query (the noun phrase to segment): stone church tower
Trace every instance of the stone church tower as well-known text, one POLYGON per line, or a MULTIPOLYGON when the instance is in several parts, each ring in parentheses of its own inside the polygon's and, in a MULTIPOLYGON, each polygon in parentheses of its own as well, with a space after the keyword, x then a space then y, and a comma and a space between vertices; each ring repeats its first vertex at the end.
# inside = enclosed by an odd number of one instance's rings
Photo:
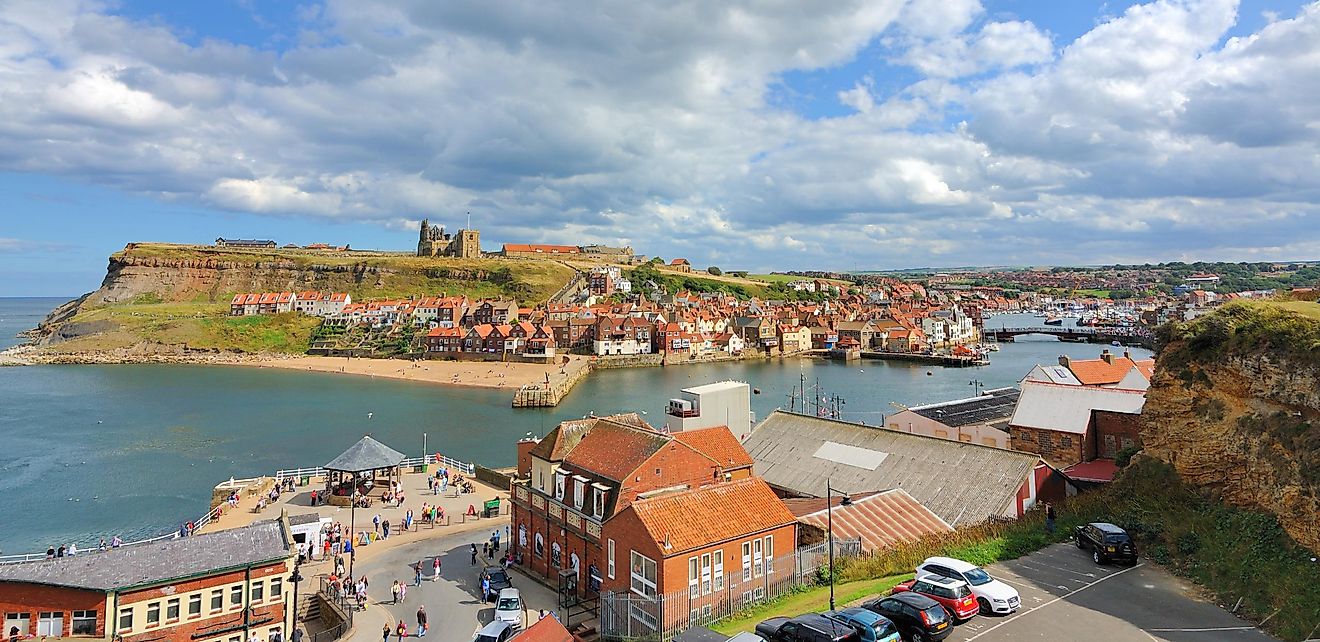
POLYGON ((446 234, 444 226, 431 226, 428 219, 424 219, 421 224, 417 249, 417 256, 434 256, 465 258, 482 258, 479 237, 479 230, 461 230, 455 235, 446 234))

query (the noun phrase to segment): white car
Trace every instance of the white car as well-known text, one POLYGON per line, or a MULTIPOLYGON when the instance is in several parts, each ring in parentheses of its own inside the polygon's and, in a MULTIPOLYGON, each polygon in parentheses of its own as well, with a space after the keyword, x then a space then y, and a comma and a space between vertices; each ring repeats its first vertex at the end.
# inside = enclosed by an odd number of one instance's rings
POLYGON ((1000 581, 994 579, 979 567, 964 561, 946 557, 931 557, 922 562, 916 569, 917 576, 932 574, 964 581, 969 585, 973 595, 976 597, 982 613, 1009 614, 1020 608, 1020 596, 1016 589, 1000 581))
POLYGON ((493 620, 508 623, 513 630, 520 630, 523 626, 524 607, 521 601, 519 589, 515 588, 506 588, 499 591, 493 620))

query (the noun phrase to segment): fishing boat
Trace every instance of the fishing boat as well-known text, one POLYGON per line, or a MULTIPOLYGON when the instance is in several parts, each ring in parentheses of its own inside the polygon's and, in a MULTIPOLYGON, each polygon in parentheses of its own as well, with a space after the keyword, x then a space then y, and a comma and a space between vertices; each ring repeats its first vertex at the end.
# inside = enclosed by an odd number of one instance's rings
POLYGON ((1063 322, 1062 318, 1054 317, 1049 317, 1044 320, 1044 325, 1057 326, 1061 326, 1063 322))

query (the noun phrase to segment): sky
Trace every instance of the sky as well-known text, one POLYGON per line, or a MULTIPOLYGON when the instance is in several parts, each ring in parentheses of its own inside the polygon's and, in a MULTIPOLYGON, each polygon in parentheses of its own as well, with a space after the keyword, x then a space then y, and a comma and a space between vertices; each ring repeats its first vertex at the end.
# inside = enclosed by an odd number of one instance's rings
POLYGON ((469 212, 488 252, 504 243, 629 244, 640 253, 730 270, 861 270, 978 265, 1067 265, 1175 260, 1302 260, 1320 258, 1320 2, 1204 0, 1125 2, 1009 0, 662 1, 327 1, 0 0, 0 296, 75 295, 98 287, 109 254, 134 241, 208 243, 220 236, 404 250, 414 247, 420 219, 461 228, 469 212))

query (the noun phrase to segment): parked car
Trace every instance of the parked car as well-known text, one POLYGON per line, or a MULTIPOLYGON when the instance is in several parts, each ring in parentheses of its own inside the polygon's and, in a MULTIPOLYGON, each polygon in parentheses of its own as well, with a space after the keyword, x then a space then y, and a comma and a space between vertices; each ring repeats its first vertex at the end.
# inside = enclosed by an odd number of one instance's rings
POLYGON ((932 574, 919 577, 913 580, 901 583, 891 590, 891 594, 909 591, 927 596, 940 603, 955 621, 959 623, 970 619, 978 613, 979 605, 965 581, 948 578, 932 574))
POLYGON ((507 573, 502 567, 485 567, 480 573, 478 579, 478 591, 487 579, 489 582, 486 593, 482 597, 485 602, 498 597, 501 590, 513 587, 507 573))
POLYGON ((474 639, 474 642, 505 642, 513 635, 513 628, 506 622, 496 619, 479 629, 474 639))
POLYGON ((1129 534, 1122 528, 1109 523, 1095 522, 1076 527, 1074 535, 1077 548, 1090 549, 1093 561, 1097 564, 1103 564, 1117 560, 1133 565, 1139 560, 1136 546, 1129 534))
POLYGON ((514 630, 522 629, 523 624, 524 609, 518 588, 505 588, 500 591, 496 603, 494 619, 509 623, 514 630))
POLYGON ((861 642, 901 642, 901 636, 893 622, 876 612, 859 607, 851 607, 825 613, 827 617, 847 623, 855 628, 861 636, 861 642))
POLYGON ((994 579, 982 569, 965 561, 944 557, 930 557, 915 569, 918 576, 933 574, 966 582, 976 599, 982 613, 1010 614, 1020 608, 1020 597, 1017 590, 1000 581, 994 579))
POLYGON ((857 630, 850 625, 819 614, 809 613, 792 618, 776 617, 768 619, 758 624, 755 629, 756 633, 770 642, 860 642, 860 636, 857 630))
POLYGON ((953 630, 951 619, 941 604, 930 598, 917 593, 903 592, 897 594, 873 599, 862 604, 863 608, 874 612, 890 620, 896 625, 904 639, 914 642, 937 642, 946 638, 953 630))

